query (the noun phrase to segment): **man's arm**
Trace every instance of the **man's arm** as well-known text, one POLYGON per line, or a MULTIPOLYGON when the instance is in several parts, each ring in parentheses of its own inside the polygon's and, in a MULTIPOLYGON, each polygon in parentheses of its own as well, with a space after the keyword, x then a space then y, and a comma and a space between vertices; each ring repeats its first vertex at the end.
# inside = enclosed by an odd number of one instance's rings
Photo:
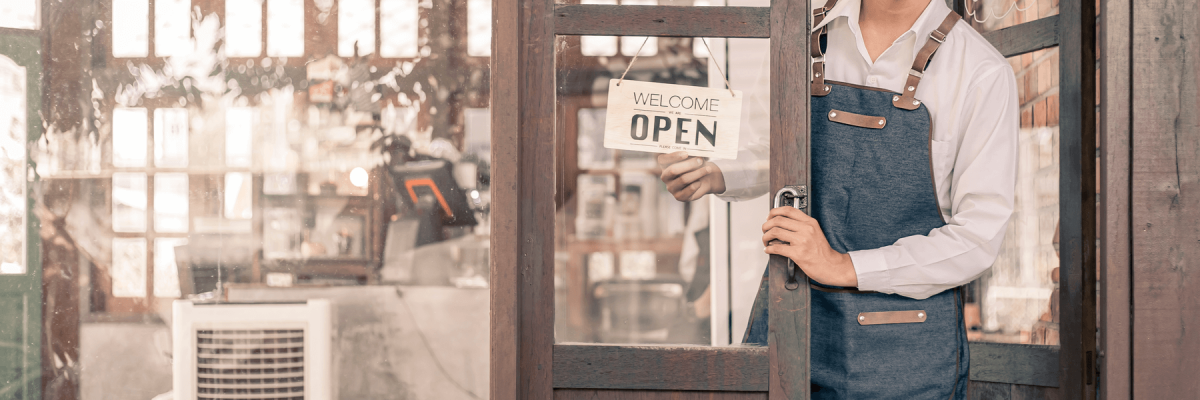
POLYGON ((951 178, 951 213, 945 226, 935 229, 928 234, 902 238, 892 245, 876 249, 850 252, 860 289, 899 294, 907 297, 922 299, 973 280, 989 268, 996 259, 1013 210, 1017 170, 1018 135, 1020 120, 1015 78, 1008 65, 986 72, 968 88, 962 113, 965 123, 959 144, 951 178))

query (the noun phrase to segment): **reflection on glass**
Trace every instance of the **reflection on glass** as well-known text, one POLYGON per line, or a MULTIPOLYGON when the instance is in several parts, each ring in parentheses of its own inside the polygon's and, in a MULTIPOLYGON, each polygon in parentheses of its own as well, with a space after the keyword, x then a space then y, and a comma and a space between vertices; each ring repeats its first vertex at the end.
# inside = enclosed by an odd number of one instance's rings
POLYGON ((0 27, 23 29, 37 29, 39 24, 39 0, 7 0, 0 4, 0 27))
POLYGON ((962 3, 966 12, 964 20, 981 32, 989 32, 1058 14, 1058 2, 1054 0, 954 0, 962 3))
POLYGON ((188 166, 188 144, 189 140, 188 119, 188 110, 183 108, 161 108, 154 111, 154 130, 155 166, 162 167, 180 168, 188 166))
POLYGON ((147 149, 147 110, 143 108, 115 108, 113 112, 112 127, 113 143, 112 164, 116 167, 146 167, 147 149))
POLYGON ((226 21, 225 32, 226 38, 236 38, 236 40, 225 40, 225 54, 230 57, 257 57, 261 55, 262 25, 262 0, 225 0, 225 17, 226 21))
POLYGON ((191 0, 155 0, 154 4, 155 12, 155 52, 157 56, 171 56, 187 54, 191 51, 192 47, 190 43, 191 11, 191 0))
POLYGON ((380 0, 380 28, 381 32, 380 55, 384 57, 397 58, 411 58, 419 56, 418 45, 418 33, 419 8, 417 0, 380 0))
POLYGON ((338 55, 344 57, 361 56, 374 53, 375 45, 375 6, 373 0, 339 0, 338 9, 338 55))
POLYGON ((491 0, 468 0, 467 25, 468 29, 467 46, 467 52, 469 56, 478 57, 488 57, 491 53, 491 0))
POLYGON ((115 58, 129 58, 144 57, 148 56, 149 38, 149 0, 112 0, 112 53, 115 58))
POLYGON ((228 219, 251 219, 253 210, 251 206, 251 192, 252 180, 249 173, 225 173, 224 190, 224 216, 228 219))
POLYGON ((25 239, 26 197, 26 69, 6 57, 0 55, 0 122, 0 153, 0 274, 23 274, 26 270, 26 243, 25 239))
POLYGON ((145 173, 112 173, 112 229, 116 232, 146 232, 147 178, 145 173))
POLYGON ((583 170, 602 169, 611 169, 615 167, 614 152, 603 147, 603 132, 606 113, 605 108, 580 108, 577 117, 579 121, 578 126, 578 167, 583 170))
POLYGON ((176 257, 176 248, 187 244, 188 240, 184 238, 155 238, 154 243, 154 267, 153 271, 154 293, 156 297, 167 298, 179 298, 181 294, 176 257))
POLYGON ((225 162, 228 167, 251 167, 252 159, 254 116, 254 109, 247 107, 232 107, 226 110, 225 120, 225 162))
POLYGON ((171 232, 186 233, 188 229, 188 218, 189 198, 188 175, 184 173, 159 173, 154 176, 154 229, 158 232, 171 232))
MULTIPOLYGON (((624 36, 621 40, 620 46, 622 55, 631 57, 636 55, 641 56, 655 56, 658 52, 658 37, 624 36)), ((621 5, 658 5, 658 0, 622 0, 621 5)))
POLYGON ((989 271, 970 287, 966 316, 970 339, 975 340, 1017 343, 1058 345, 1059 341, 1058 284, 1059 255, 1057 250, 1059 223, 1059 144, 1057 78, 1057 47, 1008 59, 1016 72, 1022 119, 1018 142, 1019 160, 1014 213, 997 260, 989 271))
POLYGON ((304 0, 268 0, 267 21, 268 26, 267 33, 267 55, 271 57, 298 57, 304 55, 304 0))
POLYGON ((112 238, 112 265, 111 274, 112 288, 111 292, 114 297, 145 297, 147 293, 146 284, 147 274, 147 244, 145 238, 112 238))

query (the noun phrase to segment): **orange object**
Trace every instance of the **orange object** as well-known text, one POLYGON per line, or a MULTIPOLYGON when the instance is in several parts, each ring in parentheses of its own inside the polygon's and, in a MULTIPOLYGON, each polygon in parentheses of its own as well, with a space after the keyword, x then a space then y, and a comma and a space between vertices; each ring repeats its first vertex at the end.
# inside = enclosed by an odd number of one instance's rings
POLYGON ((414 203, 418 202, 417 196, 413 187, 420 186, 426 186, 430 188, 436 197, 440 205, 447 215, 453 220, 454 215, 437 186, 431 179, 415 179, 406 181, 405 185, 414 203))

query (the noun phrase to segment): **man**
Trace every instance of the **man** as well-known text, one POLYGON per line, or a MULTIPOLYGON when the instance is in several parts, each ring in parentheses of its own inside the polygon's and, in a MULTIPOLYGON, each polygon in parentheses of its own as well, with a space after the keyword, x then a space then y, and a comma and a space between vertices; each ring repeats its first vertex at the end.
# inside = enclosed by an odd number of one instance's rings
MULTIPOLYGON (((966 390, 968 357, 959 286, 971 282, 991 266, 998 253, 1012 209, 1015 186, 1019 116, 1015 76, 1005 58, 940 0, 830 0, 822 7, 815 7, 812 42, 825 44, 813 50, 811 170, 811 217, 791 207, 774 208, 762 228, 766 253, 788 257, 812 279, 812 375, 814 398, 902 398, 906 399, 963 398, 966 390)), ((730 201, 753 198, 767 192, 767 171, 752 166, 767 157, 762 140, 746 145, 736 161, 707 161, 681 153, 659 155, 661 178, 676 198, 686 202, 712 192, 730 201)), ((766 306, 750 318, 745 342, 766 344, 766 306)))

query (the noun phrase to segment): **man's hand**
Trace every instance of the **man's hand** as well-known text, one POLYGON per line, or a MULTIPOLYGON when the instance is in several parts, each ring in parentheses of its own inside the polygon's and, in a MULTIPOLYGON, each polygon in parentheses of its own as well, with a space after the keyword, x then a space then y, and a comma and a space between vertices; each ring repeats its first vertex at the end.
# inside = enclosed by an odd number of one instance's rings
POLYGON ((785 206, 770 210, 768 221, 761 226, 764 233, 762 240, 768 254, 779 255, 789 258, 813 280, 826 285, 848 287, 856 287, 858 283, 852 260, 849 255, 840 253, 832 249, 817 221, 796 208, 785 206))
POLYGON ((680 151, 679 152, 657 155, 657 162, 662 169, 661 178, 670 193, 679 201, 691 201, 696 200, 710 193, 719 194, 725 192, 726 188, 722 172, 716 165, 699 157, 689 157, 686 152, 680 151))

